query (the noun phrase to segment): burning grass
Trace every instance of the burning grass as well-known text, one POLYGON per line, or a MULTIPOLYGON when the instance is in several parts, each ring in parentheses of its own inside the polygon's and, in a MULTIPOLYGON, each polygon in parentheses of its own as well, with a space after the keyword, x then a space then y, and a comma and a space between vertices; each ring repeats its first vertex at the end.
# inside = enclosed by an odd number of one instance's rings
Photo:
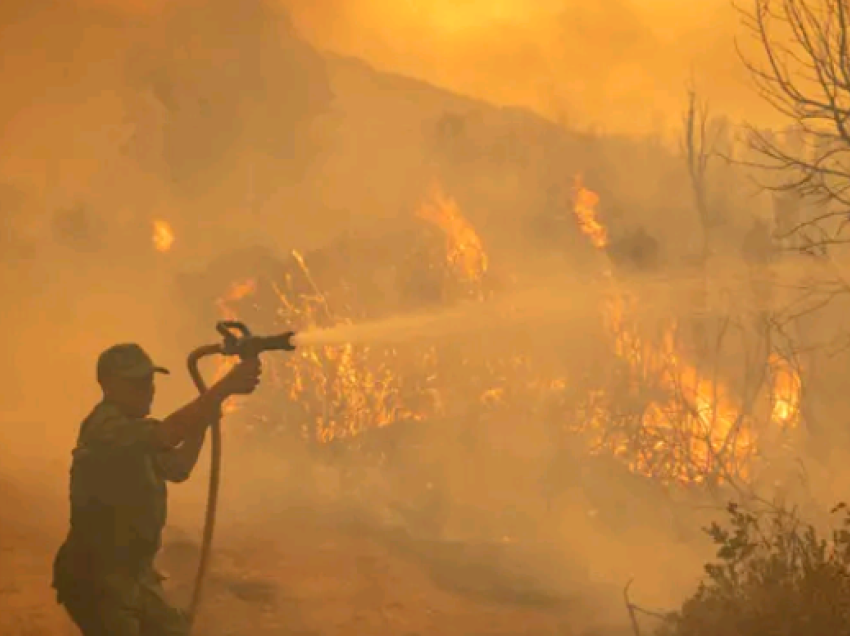
MULTIPOLYGON (((689 351, 678 318, 665 318, 648 330, 640 321, 640 299, 619 283, 612 261, 606 256, 603 262, 603 278, 610 291, 609 300, 602 308, 604 321, 613 341, 613 352, 625 365, 625 393, 646 395, 649 399, 639 400, 640 413, 617 435, 612 435, 613 408, 604 408, 601 420, 589 420, 597 431, 597 446, 604 446, 627 463, 633 471, 663 480, 690 483, 747 480, 758 453, 759 414, 730 389, 717 360, 697 360, 692 346, 689 351)), ((800 381, 786 360, 772 353, 773 384, 766 387, 772 410, 767 425, 777 428, 793 428, 798 424, 800 381)), ((574 191, 574 209, 579 228, 597 248, 607 247, 607 233, 597 214, 598 197, 577 178, 574 191)), ((754 393, 764 393, 760 385, 754 393)))
MULTIPOLYGON (((647 301, 621 281, 617 267, 607 254, 608 231, 598 215, 599 197, 577 178, 572 192, 576 224, 600 253, 600 275, 608 299, 599 309, 608 341, 593 373, 574 374, 567 352, 552 352, 519 343, 497 350, 479 337, 426 347, 345 345, 304 348, 289 356, 270 359, 265 401, 251 410, 270 423, 297 422, 297 435, 312 447, 395 424, 455 418, 461 427, 470 425, 470 404, 475 404, 475 424, 548 419, 551 426, 585 442, 588 452, 615 456, 634 472, 667 483, 719 483, 750 480, 761 458, 765 434, 772 439, 800 426, 800 376, 792 361, 772 351, 755 360, 765 367, 740 389, 737 375, 719 363, 721 351, 700 355, 686 323, 673 316, 647 322, 642 307, 647 301)), ((221 318, 241 318, 265 332, 291 328, 297 331, 354 323, 421 307, 451 305, 461 300, 487 301, 492 264, 480 236, 454 200, 435 185, 413 216, 421 222, 420 236, 407 247, 413 256, 389 259, 372 272, 292 251, 283 276, 235 282, 217 304, 221 318), (364 285, 373 285, 378 273, 392 272, 387 288, 363 294, 364 285), (379 308, 362 299, 396 298, 379 308)))

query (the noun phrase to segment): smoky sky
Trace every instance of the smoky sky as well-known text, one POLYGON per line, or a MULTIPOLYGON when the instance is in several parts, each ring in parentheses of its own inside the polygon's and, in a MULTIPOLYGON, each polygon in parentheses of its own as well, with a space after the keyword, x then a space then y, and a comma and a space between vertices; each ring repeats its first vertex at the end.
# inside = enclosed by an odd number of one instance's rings
POLYGON ((365 58, 382 69, 408 74, 497 103, 522 105, 572 125, 622 132, 641 132, 679 122, 686 85, 691 84, 712 101, 714 109, 737 118, 765 119, 772 115, 752 90, 735 48, 735 42, 747 47, 747 37, 740 27, 740 15, 727 0, 684 3, 667 0, 598 0, 590 3, 573 0, 543 0, 533 3, 510 0, 500 2, 439 0, 432 2, 393 2, 389 0, 314 0, 286 2, 297 28, 319 47, 365 58))
MULTIPOLYGON (((717 110, 737 118, 774 121, 771 110, 755 95, 735 49, 735 39, 746 46, 739 15, 727 0, 684 3, 667 0, 598 0, 592 3, 573 0, 540 0, 532 4, 518 0, 437 0, 414 2, 379 0, 274 0, 275 5, 287 12, 296 31, 321 50, 361 57, 379 69, 401 73, 496 103, 525 106, 551 118, 577 126, 615 131, 642 132, 679 122, 687 83, 695 84, 717 110)), ((173 11, 180 6, 206 14, 211 10, 198 0, 79 0, 75 3, 26 2, 17 0, 4 6, 4 75, 16 66, 15 85, 33 87, 32 69, 54 82, 83 82, 127 43, 111 41, 104 35, 103 24, 121 19, 131 24, 173 11), (79 45, 78 59, 93 68, 80 77, 61 68, 72 60, 47 59, 51 55, 32 46, 33 38, 19 39, 20 28, 5 36, 9 23, 33 21, 40 12, 42 42, 50 41, 49 49, 76 39, 79 45)), ((13 105, 6 103, 1 114, 5 120, 13 105)))

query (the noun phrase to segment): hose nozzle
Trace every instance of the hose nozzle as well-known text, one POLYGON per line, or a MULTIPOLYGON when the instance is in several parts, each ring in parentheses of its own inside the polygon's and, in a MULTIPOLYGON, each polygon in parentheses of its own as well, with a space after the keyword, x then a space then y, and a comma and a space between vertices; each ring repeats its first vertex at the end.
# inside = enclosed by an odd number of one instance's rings
POLYGON ((244 359, 255 357, 267 351, 294 351, 296 347, 293 342, 295 331, 290 331, 271 336, 254 336, 244 323, 236 321, 226 321, 217 323, 216 328, 223 338, 222 353, 226 355, 236 355, 244 359))

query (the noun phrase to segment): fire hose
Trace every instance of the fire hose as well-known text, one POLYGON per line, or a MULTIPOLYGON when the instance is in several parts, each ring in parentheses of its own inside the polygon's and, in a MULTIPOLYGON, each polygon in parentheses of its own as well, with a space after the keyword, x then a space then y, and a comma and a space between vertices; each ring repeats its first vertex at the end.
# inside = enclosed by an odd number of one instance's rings
MULTIPOLYGON (((254 336, 245 324, 237 321, 217 322, 216 329, 223 338, 221 343, 202 346, 191 352, 188 358, 188 370, 200 394, 207 392, 207 386, 199 370, 199 362, 204 358, 214 355, 237 356, 242 360, 256 359, 261 353, 268 351, 292 351, 296 348, 292 342, 294 331, 272 336, 254 336)), ((211 425, 211 461, 201 549, 191 602, 189 608, 189 620, 193 623, 202 598, 203 586, 208 568, 215 525, 221 472, 222 437, 220 423, 216 422, 211 425)))

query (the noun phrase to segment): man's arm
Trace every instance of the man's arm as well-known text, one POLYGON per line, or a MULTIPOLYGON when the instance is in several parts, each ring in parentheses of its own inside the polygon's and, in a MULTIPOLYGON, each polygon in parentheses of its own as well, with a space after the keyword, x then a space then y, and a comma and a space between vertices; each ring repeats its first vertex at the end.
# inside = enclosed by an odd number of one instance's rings
POLYGON ((220 417, 223 402, 231 395, 252 393, 259 382, 261 367, 259 360, 255 359, 243 360, 234 367, 221 379, 190 403, 165 418, 156 429, 156 442, 161 450, 173 450, 186 441, 202 444, 205 430, 209 423, 220 417))
POLYGON ((186 480, 196 464, 203 444, 207 427, 212 423, 220 420, 223 402, 232 395, 252 393, 258 384, 261 368, 259 360, 253 359, 239 363, 207 391, 188 404, 164 419, 155 429, 155 439, 158 447, 162 452, 160 456, 160 465, 167 480, 178 482, 186 480))
POLYGON ((160 450, 173 452, 184 444, 191 442, 202 445, 206 429, 210 422, 219 420, 223 402, 230 396, 231 392, 225 382, 221 381, 199 396, 194 400, 165 418, 156 428, 155 437, 160 450))
POLYGON ((193 433, 176 448, 166 451, 159 455, 158 462, 164 478, 175 483, 181 483, 188 479, 196 466, 205 440, 206 428, 220 419, 220 412, 214 420, 208 420, 206 425, 200 433, 193 433))

